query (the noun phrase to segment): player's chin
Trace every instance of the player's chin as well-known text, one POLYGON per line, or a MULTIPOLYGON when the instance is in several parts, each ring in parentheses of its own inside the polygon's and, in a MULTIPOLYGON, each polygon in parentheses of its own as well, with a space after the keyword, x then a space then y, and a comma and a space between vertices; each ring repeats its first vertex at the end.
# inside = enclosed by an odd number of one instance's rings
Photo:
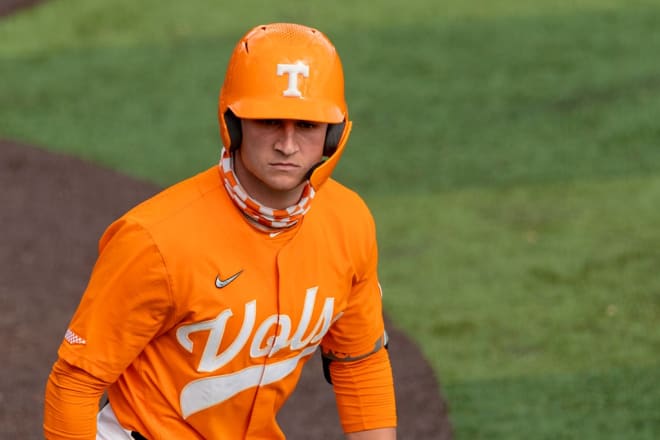
POLYGON ((281 192, 286 192, 298 190, 302 186, 305 184, 306 180, 304 175, 297 175, 288 174, 282 175, 273 176, 269 179, 268 184, 272 189, 281 192))

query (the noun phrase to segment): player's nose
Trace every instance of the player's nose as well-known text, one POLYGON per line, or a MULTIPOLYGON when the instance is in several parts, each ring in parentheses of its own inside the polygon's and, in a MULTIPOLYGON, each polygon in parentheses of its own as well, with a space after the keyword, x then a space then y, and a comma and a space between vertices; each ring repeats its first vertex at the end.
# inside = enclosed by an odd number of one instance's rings
POLYGON ((293 154, 298 150, 298 146, 296 140, 296 125, 295 121, 291 120, 284 120, 282 122, 280 134, 278 141, 276 144, 276 148, 284 154, 289 155, 293 154))

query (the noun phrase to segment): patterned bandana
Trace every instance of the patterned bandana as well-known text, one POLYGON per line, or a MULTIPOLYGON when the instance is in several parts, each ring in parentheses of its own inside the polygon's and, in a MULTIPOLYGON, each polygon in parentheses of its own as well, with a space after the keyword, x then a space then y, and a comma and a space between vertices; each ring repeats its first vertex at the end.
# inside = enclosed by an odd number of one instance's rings
POLYGON ((241 211, 250 219, 260 224, 270 228, 281 229, 288 228, 294 225, 307 213, 311 206, 311 202, 316 193, 308 181, 303 190, 302 195, 297 204, 284 209, 273 209, 265 206, 249 196, 241 185, 233 170, 233 159, 230 152, 223 147, 219 166, 227 192, 241 211))

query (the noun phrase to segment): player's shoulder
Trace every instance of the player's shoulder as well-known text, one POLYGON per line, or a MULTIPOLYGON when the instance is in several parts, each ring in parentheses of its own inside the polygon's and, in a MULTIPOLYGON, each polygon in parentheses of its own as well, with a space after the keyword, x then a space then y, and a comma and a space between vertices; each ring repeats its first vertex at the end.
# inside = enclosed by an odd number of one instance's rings
POLYGON ((313 201, 311 209, 306 215, 302 226, 308 231, 312 231, 316 235, 312 241, 318 248, 333 249, 326 254, 337 256, 345 263, 350 264, 354 271, 361 277, 368 271, 375 257, 376 241, 376 226, 369 208, 361 196, 355 191, 332 179, 328 179, 320 189, 313 201))
POLYGON ((345 224, 349 227, 364 226, 371 228, 373 224, 373 219, 372 214, 367 204, 361 196, 354 190, 333 179, 328 179, 317 193, 312 205, 312 211, 316 211, 326 219, 345 224))
POLYGON ((208 207, 207 199, 215 197, 219 199, 220 190, 224 191, 218 175, 217 169, 211 168, 172 185, 138 204, 111 223, 103 234, 102 241, 133 231, 141 231, 152 239, 163 239, 164 237, 178 235, 186 231, 197 227, 196 223, 205 216, 205 211, 208 207))
POLYGON ((145 228, 150 228, 184 214, 189 211, 194 210, 196 205, 209 193, 221 189, 221 185, 216 166, 172 185, 140 203, 127 212, 123 217, 126 220, 141 223, 145 228))
POLYGON ((331 178, 326 181, 317 194, 318 198, 326 205, 330 205, 336 207, 339 205, 343 208, 353 208, 362 211, 369 211, 367 204, 359 194, 354 190, 331 178))

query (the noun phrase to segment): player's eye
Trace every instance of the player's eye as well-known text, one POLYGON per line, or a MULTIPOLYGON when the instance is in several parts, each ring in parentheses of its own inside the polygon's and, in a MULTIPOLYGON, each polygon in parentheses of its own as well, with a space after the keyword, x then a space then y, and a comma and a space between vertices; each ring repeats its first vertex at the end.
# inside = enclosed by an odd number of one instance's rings
POLYGON ((318 125, 318 123, 307 121, 298 121, 297 124, 299 127, 307 129, 312 129, 317 127, 318 125))
POLYGON ((282 124, 282 120, 280 119, 262 119, 258 121, 260 122, 259 123, 265 126, 271 126, 276 127, 274 126, 279 126, 282 124))

